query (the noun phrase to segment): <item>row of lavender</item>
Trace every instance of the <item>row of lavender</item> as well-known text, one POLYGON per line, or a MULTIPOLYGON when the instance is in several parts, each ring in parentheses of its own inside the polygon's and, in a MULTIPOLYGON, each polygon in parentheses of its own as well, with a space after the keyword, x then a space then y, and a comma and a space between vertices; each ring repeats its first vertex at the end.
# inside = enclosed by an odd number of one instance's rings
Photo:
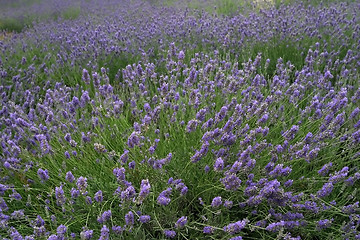
POLYGON ((319 22, 316 28, 305 31, 304 19, 322 22, 317 12, 311 7, 296 15, 294 6, 263 10, 259 15, 251 14, 251 23, 243 16, 228 18, 181 12, 170 27, 160 14, 163 9, 147 9, 132 27, 119 29, 119 35, 128 45, 121 49, 129 54, 136 54, 139 47, 157 46, 163 52, 162 59, 152 57, 153 51, 142 52, 141 62, 131 64, 119 71, 114 79, 109 78, 109 69, 92 66, 99 58, 104 61, 110 56, 116 57, 116 49, 111 50, 111 46, 122 47, 114 29, 122 23, 139 9, 144 9, 144 2, 115 11, 123 20, 102 20, 94 11, 92 17, 67 23, 42 26, 14 36, 13 42, 1 42, 4 55, 9 54, 2 62, 0 126, 1 132, 1 156, 0 215, 1 237, 13 239, 158 239, 165 238, 192 239, 197 238, 222 239, 293 239, 360 238, 359 225, 359 197, 356 190, 359 185, 360 102, 358 41, 357 8, 332 7, 321 10, 330 22, 326 28, 319 22), (230 58, 232 49, 244 35, 243 43, 267 41, 274 33, 273 28, 259 30, 260 26, 287 29, 280 33, 289 38, 316 32, 334 36, 306 51, 305 63, 297 70, 292 63, 277 59, 262 59, 260 53, 256 58, 242 63, 230 58), (51 79, 50 74, 46 83, 39 86, 33 85, 39 75, 59 71, 67 72, 62 66, 71 66, 72 61, 74 66, 80 67, 78 83, 68 87, 62 79, 51 79), (185 23, 190 20, 204 27, 203 32, 182 32, 174 22, 185 23), (200 35, 203 40, 215 41, 203 47, 205 51, 190 55, 186 49, 200 44, 195 38, 200 35), (245 26, 249 31, 222 34, 226 26, 245 26), (25 57, 14 67, 11 56, 16 56, 20 50, 25 57), (161 37, 164 45, 152 45, 151 34, 161 37), (291 26, 269 21, 281 17, 291 26), (274 76, 269 77, 268 68, 275 61, 274 76), (32 56, 36 51, 39 57, 42 51, 47 52, 45 59, 32 56), (146 22, 150 28, 135 29, 146 22), (352 30, 351 38, 345 38, 345 32, 352 30), (343 48, 350 48, 343 56, 339 50, 343 48), (32 34, 37 31, 42 33, 36 37, 32 34))

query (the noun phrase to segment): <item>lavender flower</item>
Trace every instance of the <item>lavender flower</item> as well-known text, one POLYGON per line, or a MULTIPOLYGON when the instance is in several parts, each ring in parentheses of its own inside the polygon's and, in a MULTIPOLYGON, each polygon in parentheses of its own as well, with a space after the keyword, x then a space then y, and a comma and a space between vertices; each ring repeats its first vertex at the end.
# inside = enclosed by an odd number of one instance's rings
POLYGON ((240 187, 241 181, 235 174, 225 174, 225 177, 219 180, 224 184, 226 190, 230 190, 235 191, 240 187))
POLYGON ((77 198, 80 194, 80 191, 74 188, 72 188, 70 192, 71 198, 73 199, 77 198))
POLYGON ((125 229, 125 227, 118 226, 114 226, 113 225, 112 230, 116 235, 118 235, 122 234, 125 229))
POLYGON ((164 233, 165 237, 170 238, 174 238, 176 236, 176 232, 172 230, 164 230, 164 233))
POLYGON ((113 171, 113 173, 117 179, 117 181, 121 183, 121 182, 125 181, 125 168, 121 167, 123 168, 115 168, 113 171))
POLYGON ((188 130, 185 130, 189 133, 195 131, 198 125, 199 121, 197 120, 190 120, 187 125, 186 129, 188 130))
POLYGON ((172 191, 172 188, 167 188, 167 189, 160 193, 157 199, 158 204, 165 206, 169 204, 171 200, 170 198, 169 198, 172 191))
POLYGON ((88 185, 87 182, 87 178, 80 176, 77 181, 76 184, 78 189, 82 194, 86 194, 86 192, 87 194, 86 189, 88 185))
POLYGON ((274 232, 280 231, 280 229, 284 228, 285 224, 285 222, 283 221, 279 221, 281 222, 277 222, 269 224, 266 228, 267 231, 274 232))
POLYGON ((342 180, 348 175, 349 169, 348 167, 344 167, 341 171, 335 172, 335 173, 330 175, 329 180, 331 182, 336 183, 342 180))
POLYGON ((93 202, 91 197, 90 196, 86 196, 85 200, 86 204, 91 205, 92 205, 93 202))
POLYGON ((61 185, 60 187, 56 187, 55 189, 55 193, 57 205, 62 206, 65 204, 66 200, 66 198, 64 194, 63 186, 61 185))
POLYGON ((104 223, 109 220, 110 220, 110 219, 112 215, 111 210, 106 210, 108 211, 104 211, 102 215, 98 217, 97 221, 100 223, 104 223))
POLYGON ((233 206, 233 202, 229 200, 226 200, 224 203, 224 207, 228 208, 229 209, 233 206))
POLYGON ((62 224, 58 226, 57 229, 57 234, 60 238, 60 236, 63 237, 64 237, 67 231, 67 227, 64 225, 62 224))
POLYGON ((138 203, 141 204, 145 198, 149 195, 151 186, 150 187, 149 180, 147 179, 143 180, 142 180, 140 188, 140 191, 138 199, 138 203))
POLYGON ((66 177, 65 178, 68 182, 73 183, 71 182, 75 181, 75 178, 71 171, 70 171, 66 173, 66 177))
POLYGON ((182 228, 186 225, 187 221, 188 221, 186 216, 181 216, 183 217, 179 218, 175 224, 175 228, 180 229, 178 228, 182 228))
POLYGON ((43 170, 44 169, 39 168, 37 172, 38 176, 41 180, 43 182, 48 180, 49 178, 48 170, 47 169, 43 170))
POLYGON ((329 171, 332 166, 332 162, 325 164, 318 172, 321 176, 325 176, 327 175, 329 171))
POLYGON ((248 221, 246 220, 241 220, 243 221, 238 221, 234 223, 231 223, 224 227, 224 231, 227 232, 232 235, 233 234, 239 233, 243 228, 245 228, 246 225, 248 221))
POLYGON ((222 203, 222 201, 221 196, 217 196, 219 197, 215 197, 212 201, 211 205, 214 209, 215 208, 219 207, 222 203))
POLYGON ((130 211, 125 215, 125 219, 126 225, 130 226, 134 225, 134 214, 130 211))
POLYGON ((80 234, 80 238, 83 240, 90 240, 93 236, 93 230, 83 230, 80 234))
POLYGON ((325 229, 330 227, 333 220, 334 219, 328 220, 330 219, 322 219, 324 220, 319 220, 317 223, 317 230, 320 230, 325 229))
POLYGON ((142 223, 146 223, 150 221, 151 217, 148 215, 142 215, 139 217, 139 221, 142 223))
POLYGON ((205 226, 203 229, 203 233, 208 234, 213 234, 214 230, 213 227, 209 226, 205 226))
POLYGON ((99 190, 99 191, 95 193, 94 198, 95 201, 101 203, 103 200, 103 195, 101 190, 99 190))
POLYGON ((240 240, 244 239, 240 236, 236 236, 236 237, 231 238, 228 240, 240 240))
POLYGON ((220 157, 218 158, 217 159, 214 165, 214 170, 217 171, 222 171, 224 167, 224 162, 222 158, 220 157))
POLYGON ((327 182, 329 183, 325 183, 322 188, 322 189, 317 192, 317 196, 320 198, 323 198, 331 194, 331 193, 333 189, 333 183, 331 182, 327 182))
POLYGON ((104 225, 103 226, 101 229, 100 236, 99 240, 107 240, 109 239, 110 231, 107 227, 108 226, 104 225))

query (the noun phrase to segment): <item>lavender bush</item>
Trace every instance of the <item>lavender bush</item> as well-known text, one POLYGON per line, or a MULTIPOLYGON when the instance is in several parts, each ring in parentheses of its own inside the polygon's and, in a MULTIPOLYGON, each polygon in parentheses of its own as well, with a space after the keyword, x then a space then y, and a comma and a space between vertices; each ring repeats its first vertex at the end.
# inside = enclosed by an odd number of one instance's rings
POLYGON ((313 5, 297 2, 264 7, 254 4, 246 4, 237 12, 228 15, 172 5, 147 1, 109 1, 103 3, 93 0, 83 2, 82 14, 76 19, 34 23, 33 27, 0 40, 0 155, 1 159, 0 184, 0 235, 2 239, 309 239, 360 239, 360 196, 357 192, 360 181, 360 78, 358 69, 360 64, 360 6, 356 1, 313 5))

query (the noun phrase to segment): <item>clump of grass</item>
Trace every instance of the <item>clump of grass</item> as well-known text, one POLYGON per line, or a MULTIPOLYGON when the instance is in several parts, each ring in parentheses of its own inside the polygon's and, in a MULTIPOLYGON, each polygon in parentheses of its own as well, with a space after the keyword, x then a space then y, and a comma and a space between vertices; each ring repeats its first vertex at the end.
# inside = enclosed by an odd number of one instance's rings
POLYGON ((12 18, 2 18, 4 19, 0 19, 0 31, 16 32, 20 32, 27 26, 29 26, 30 22, 25 18, 18 19, 12 18))
POLYGON ((80 6, 73 6, 75 7, 70 7, 61 13, 63 19, 70 20, 72 20, 78 18, 81 12, 81 10, 80 6))

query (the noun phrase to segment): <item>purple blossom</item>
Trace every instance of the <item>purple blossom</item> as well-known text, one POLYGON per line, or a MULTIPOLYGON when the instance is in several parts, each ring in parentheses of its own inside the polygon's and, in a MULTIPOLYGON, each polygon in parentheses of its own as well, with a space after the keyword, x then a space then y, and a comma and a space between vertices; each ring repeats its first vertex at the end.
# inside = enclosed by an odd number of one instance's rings
POLYGON ((148 215, 142 215, 139 217, 139 221, 142 223, 146 223, 150 221, 151 217, 148 215))
POLYGON ((66 159, 70 159, 71 157, 69 152, 67 151, 66 150, 65 155, 66 159))
POLYGON ((243 221, 238 221, 234 223, 231 223, 224 227, 224 231, 232 235, 238 233, 243 229, 244 229, 247 223, 247 220, 241 220, 243 221))
POLYGON ((295 134, 299 131, 299 127, 298 125, 294 125, 289 129, 291 130, 286 131, 283 135, 286 140, 290 140, 294 138, 295 134))
POLYGON ((329 183, 325 183, 322 188, 322 189, 317 192, 317 196, 320 198, 323 198, 331 194, 331 193, 333 189, 333 183, 331 182, 327 182, 329 183))
MULTIPOLYGON (((353 141, 356 143, 360 143, 360 130, 357 131, 352 134, 353 141)), ((359 121, 360 123, 360 120, 359 121)))
POLYGON ((130 226, 134 225, 134 216, 133 212, 129 211, 125 216, 125 219, 126 225, 130 226))
POLYGON ((320 230, 325 229, 330 227, 333 220, 334 219, 328 220, 330 219, 322 219, 324 220, 319 220, 317 223, 317 229, 320 230))
POLYGON ((240 236, 236 236, 236 237, 231 238, 228 240, 240 240, 244 239, 240 236))
POLYGON ((140 190, 139 197, 138 195, 138 200, 139 204, 141 204, 145 198, 149 195, 151 186, 150 185, 149 180, 147 179, 145 179, 141 181, 140 190))
POLYGON ((103 200, 103 194, 101 190, 99 190, 99 191, 95 193, 94 198, 95 201, 101 203, 103 200))
POLYGON ((71 171, 70 171, 66 173, 66 175, 65 179, 69 182, 71 183, 75 181, 75 178, 71 171))
POLYGON ((108 240, 110 235, 110 230, 106 227, 108 226, 104 225, 103 226, 101 229, 100 236, 99 240, 108 240))
POLYGON ((113 170, 113 174, 117 179, 117 181, 121 183, 121 182, 125 181, 125 168, 121 167, 123 168, 116 168, 113 170))
POLYGON ((164 230, 164 233, 165 237, 170 238, 174 238, 176 236, 176 232, 172 230, 164 230))
POLYGON ((65 236, 65 235, 67 231, 67 227, 64 225, 62 224, 57 227, 57 232, 58 236, 65 236))
POLYGON ((318 172, 321 176, 325 176, 327 175, 329 171, 332 166, 332 162, 325 164, 318 172))
POLYGON ((225 187, 226 190, 230 190, 235 191, 240 187, 241 181, 235 174, 225 174, 225 177, 221 179, 220 180, 225 187))
POLYGON ((270 172, 269 173, 269 174, 271 177, 286 176, 290 174, 292 170, 290 167, 284 167, 283 164, 279 164, 270 172))
POLYGON ((42 182, 45 181, 47 181, 49 178, 48 170, 47 169, 43 170, 44 169, 39 168, 37 172, 38 177, 40 178, 42 182))
POLYGON ((118 235, 122 234, 125 229, 125 227, 118 226, 114 226, 113 225, 112 230, 116 235, 118 235))
POLYGON ((233 205, 233 201, 227 200, 224 202, 224 207, 228 208, 229 210, 233 205))
POLYGON ((92 238, 93 236, 93 230, 83 230, 80 234, 81 239, 88 240, 92 238))
POLYGON ((122 200, 130 200, 134 198, 136 194, 136 191, 134 187, 130 185, 131 186, 128 186, 125 190, 120 193, 120 196, 122 200))
POLYGON ((186 131, 189 133, 195 131, 198 125, 199 121, 197 120, 190 120, 187 125, 186 127, 186 131))
POLYGON ((55 193, 57 205, 62 206, 65 204, 66 200, 66 198, 64 192, 62 184, 60 187, 56 187, 55 189, 55 193))
POLYGON ((222 200, 221 196, 217 196, 219 197, 215 197, 212 201, 211 205, 213 208, 217 208, 217 207, 221 206, 222 202, 222 200))
POLYGON ((87 193, 86 192, 86 189, 88 185, 87 182, 87 178, 80 176, 77 181, 76 184, 79 191, 83 194, 87 193))
POLYGON ((12 194, 9 195, 10 199, 13 200, 19 201, 23 198, 22 197, 14 188, 12 191, 12 194))
POLYGON ((350 113, 349 119, 353 119, 357 117, 358 116, 360 112, 360 108, 358 107, 356 107, 351 114, 350 113))
POLYGON ((222 158, 220 156, 215 162, 214 166, 214 170, 220 172, 218 171, 222 171, 224 167, 224 162, 222 158))
POLYGON ((350 205, 343 206, 342 211, 344 213, 348 214, 352 214, 360 210, 359 207, 359 202, 355 202, 354 204, 350 204, 350 205))
POLYGON ((213 227, 209 226, 205 226, 203 229, 203 233, 208 234, 213 234, 214 230, 213 227))
MULTIPOLYGON (((20 220, 24 218, 25 216, 24 210, 23 209, 21 210, 16 210, 12 213, 11 213, 10 217, 11 215, 11 219, 18 220, 20 220)), ((0 210, 2 211, 6 210, 4 209, 5 210, 0 210)))
POLYGON ((108 211, 104 211, 102 215, 98 217, 97 221, 100 223, 104 223, 109 220, 110 220, 110 219, 112 215, 112 214, 111 210, 106 210, 108 211))
POLYGON ((170 188, 168 188, 160 193, 157 199, 158 204, 163 205, 165 206, 169 204, 171 200, 170 197, 172 190, 171 186, 170 188))
POLYGON ((135 146, 139 146, 140 144, 140 136, 139 138, 140 133, 138 132, 133 132, 129 137, 127 143, 127 144, 129 148, 134 148, 135 146))
POLYGON ((343 169, 339 171, 334 173, 335 174, 330 174, 329 181, 330 182, 336 183, 341 181, 342 180, 348 175, 349 169, 348 167, 344 167, 343 169))
POLYGON ((272 232, 276 232, 280 231, 280 229, 284 228, 285 224, 285 222, 283 221, 279 221, 281 222, 277 222, 269 224, 266 228, 266 230, 272 232))
POLYGON ((187 223, 187 221, 188 221, 186 216, 183 216, 177 220, 175 224, 175 228, 179 229, 184 227, 187 223))
POLYGON ((74 188, 72 188, 70 192, 71 198, 73 199, 77 198, 80 194, 80 191, 74 188))
POLYGON ((93 202, 91 197, 90 196, 86 196, 85 200, 86 204, 91 205, 92 205, 93 202))

